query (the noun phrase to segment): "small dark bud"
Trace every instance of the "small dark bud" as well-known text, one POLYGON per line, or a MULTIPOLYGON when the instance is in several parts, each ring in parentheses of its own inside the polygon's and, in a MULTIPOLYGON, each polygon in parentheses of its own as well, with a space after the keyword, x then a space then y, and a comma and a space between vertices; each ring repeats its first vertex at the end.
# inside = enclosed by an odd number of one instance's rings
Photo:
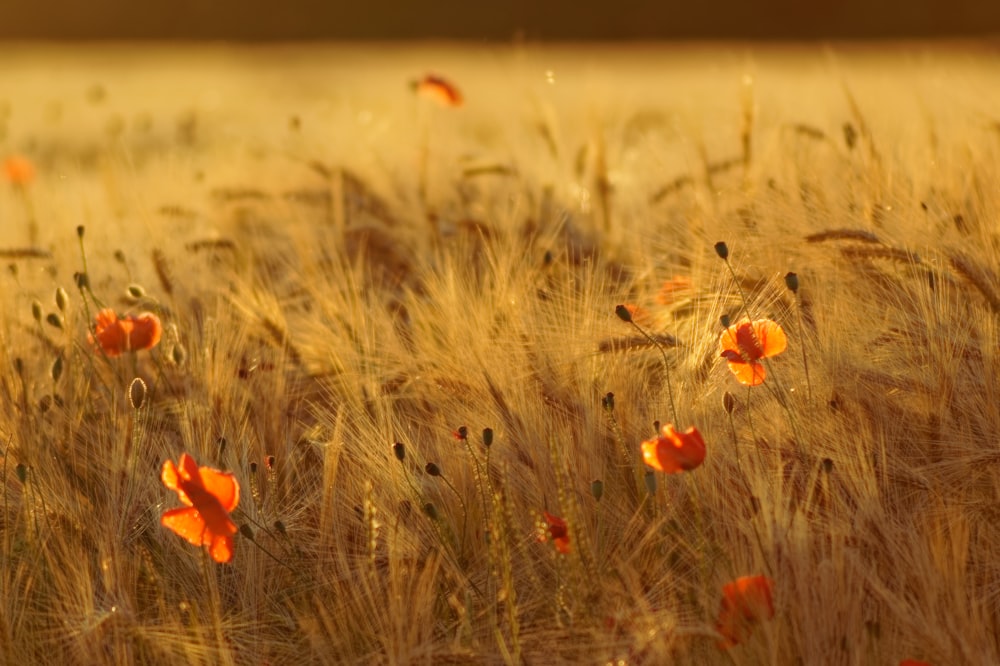
POLYGON ((76 285, 78 289, 82 289, 89 288, 89 279, 86 273, 76 272, 74 274, 74 280, 76 285))
POLYGON ((425 466, 425 471, 428 475, 436 477, 440 476, 441 472, 437 464, 432 462, 428 462, 425 466))
POLYGON ((251 527, 245 523, 239 526, 239 531, 241 535, 251 541, 255 540, 254 539, 254 534, 251 527))
POLYGON ((392 449, 396 459, 402 462, 405 458, 406 452, 404 443, 397 442, 393 444, 392 449))
POLYGON ((487 427, 483 429, 482 433, 483 445, 488 448, 493 444, 494 433, 492 429, 487 427))
POLYGON ((609 411, 613 411, 615 407, 614 397, 614 393, 608 392, 602 399, 602 405, 605 409, 609 411))
POLYGON ((250 470, 252 474, 256 474, 257 473, 258 465, 256 461, 252 461, 249 465, 250 470))
POLYGON ((426 514, 433 520, 438 520, 438 513, 434 504, 429 502, 424 504, 423 509, 426 514))
POLYGON ((463 425, 456 430, 455 435, 456 439, 463 441, 468 439, 468 428, 463 425))
POLYGON ((729 253, 728 247, 725 242, 719 240, 714 246, 716 252, 720 258, 724 260, 728 259, 729 253))
POLYGON ((50 325, 58 329, 63 330, 63 323, 61 319, 57 314, 53 313, 49 313, 46 317, 46 322, 50 325))
POLYGON ((799 287, 799 283, 797 274, 793 272, 788 272, 785 276, 785 283, 788 289, 794 293, 797 293, 799 287))
POLYGON ((40 399, 39 404, 39 408, 42 413, 46 413, 51 407, 53 401, 51 395, 45 395, 40 399))
POLYGON ((42 318, 42 305, 38 300, 34 300, 31 305, 32 311, 32 315, 35 320, 40 323, 42 318))
POLYGON ((146 292, 142 286, 137 284, 130 284, 127 288, 127 292, 130 297, 134 299, 142 299, 145 295, 146 292))
POLYGON ((63 356, 61 355, 57 355, 50 369, 50 375, 53 381, 57 383, 63 372, 63 356))
POLYGON ((276 459, 274 455, 267 455, 264 459, 266 469, 269 471, 273 471, 275 465, 276 459))
POLYGON ((85 231, 85 227, 82 225, 78 225, 76 229, 76 230, 78 237, 82 239, 84 236, 85 231))
POLYGON ((26 464, 20 463, 15 467, 15 472, 18 479, 23 485, 26 482, 27 474, 27 469, 26 464))
POLYGON ((184 346, 178 343, 173 346, 171 353, 171 357, 175 365, 181 365, 186 359, 187 354, 184 346))
POLYGON ((23 374, 23 361, 20 357, 16 357, 13 362, 14 368, 16 372, 19 376, 23 374))
POLYGON ((654 420, 653 424, 654 428, 653 430, 654 434, 660 432, 661 422, 658 420, 654 420))
POLYGON ((121 249, 117 249, 114 253, 115 260, 122 264, 126 264, 126 258, 124 253, 121 249))
POLYGON ((604 489, 604 484, 602 480, 598 479, 591 482, 591 490, 592 494, 596 501, 600 501, 603 495, 604 489))
POLYGON ((720 316, 720 321, 721 325, 725 328, 729 328, 731 320, 729 314, 724 314, 720 316))
POLYGON ((654 495, 656 491, 657 487, 657 482, 656 478, 655 473, 652 469, 647 469, 645 473, 644 478, 645 485, 647 490, 650 495, 654 495))
POLYGON ((286 526, 284 524, 281 520, 276 520, 273 525, 274 529, 283 536, 287 534, 286 530, 286 526))
POLYGON ((821 463, 823 471, 828 474, 832 472, 834 465, 833 460, 829 458, 824 458, 821 463))
POLYGON ((723 394, 723 406, 727 414, 732 414, 733 410, 735 406, 735 397, 728 391, 723 394))
POLYGON ((615 314, 623 321, 627 323, 632 323, 632 317, 631 313, 625 305, 620 304, 615 307, 615 314))

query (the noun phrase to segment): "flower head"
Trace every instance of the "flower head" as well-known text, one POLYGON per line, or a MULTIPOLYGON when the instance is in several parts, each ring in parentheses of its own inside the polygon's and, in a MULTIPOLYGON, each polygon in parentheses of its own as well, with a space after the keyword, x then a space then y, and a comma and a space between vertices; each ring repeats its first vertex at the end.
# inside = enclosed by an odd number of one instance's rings
POLYGON ((460 107, 463 103, 463 98, 460 92, 453 84, 442 77, 428 73, 424 78, 414 82, 413 87, 417 94, 423 97, 434 100, 443 106, 448 107, 460 107))
POLYGON ((198 465, 187 453, 183 453, 177 465, 171 460, 164 461, 161 478, 167 488, 176 491, 180 500, 186 507, 171 509, 162 514, 161 523, 196 546, 208 546, 211 557, 217 562, 224 563, 231 561, 233 550, 233 537, 237 531, 237 527, 228 514, 235 509, 239 501, 239 486, 233 474, 198 465))
POLYGON ((641 448, 645 464, 659 471, 669 474, 693 470, 703 462, 706 454, 705 444, 701 435, 697 429, 692 426, 682 433, 676 431, 673 424, 667 424, 662 427, 660 436, 642 442, 641 448))
POLYGON ((749 638, 758 622, 774 617, 773 592, 773 581, 765 575, 739 577, 723 586, 721 604, 716 626, 717 630, 723 637, 720 646, 726 649, 738 644, 749 638))
POLYGON ((763 319, 751 322, 746 318, 734 325, 727 327, 720 337, 721 356, 727 359, 730 369, 741 384, 752 386, 760 385, 766 377, 766 370, 759 360, 777 355, 784 351, 787 345, 787 338, 782 328, 773 320, 763 319))
POLYGON ((35 178, 35 168, 32 162, 23 156, 13 155, 4 160, 3 165, 3 178, 13 185, 23 187, 29 184, 35 178))
POLYGON ((565 520, 562 518, 543 511, 543 516, 545 524, 541 526, 538 539, 542 543, 551 537, 556 550, 564 555, 570 553, 570 541, 568 533, 568 526, 565 520))
POLYGON ((120 319, 112 309, 106 308, 96 313, 94 333, 88 335, 89 342, 100 346, 108 357, 116 357, 125 352, 150 349, 159 343, 162 333, 162 326, 158 317, 148 312, 134 316, 130 315, 120 319))

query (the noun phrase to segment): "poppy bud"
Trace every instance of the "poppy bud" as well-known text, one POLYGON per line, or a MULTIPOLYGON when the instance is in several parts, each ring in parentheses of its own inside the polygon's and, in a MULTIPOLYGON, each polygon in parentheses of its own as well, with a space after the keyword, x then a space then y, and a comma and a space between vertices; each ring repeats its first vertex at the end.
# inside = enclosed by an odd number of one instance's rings
POLYGON ((716 252, 721 259, 726 260, 729 254, 728 248, 725 242, 721 241, 716 243, 715 243, 714 247, 716 252))
POLYGON ((600 501, 603 495, 604 489, 604 485, 602 480, 598 479, 591 482, 591 490, 592 494, 596 501, 600 501))
POLYGON ((53 382, 57 382, 61 376, 63 369, 63 358, 61 354, 56 356, 50 369, 50 375, 53 381, 53 382))
POLYGON ((135 299, 140 299, 145 296, 145 292, 144 288, 140 285, 136 284, 130 284, 127 288, 128 295, 135 299))
POLYGON ((468 428, 463 425, 458 428, 455 432, 454 435, 457 440, 462 441, 467 440, 468 436, 468 428))
POLYGON ((436 508, 433 503, 428 502, 424 504, 423 509, 424 511, 431 519, 436 521, 438 518, 438 513, 436 508))
POLYGON ((615 309, 615 314, 623 321, 627 323, 632 323, 632 314, 624 304, 618 304, 615 309))
POLYGON ((832 472, 834 465, 833 460, 829 458, 824 458, 822 461, 822 467, 824 472, 828 474, 832 472))
POLYGON ((250 461, 249 467, 251 474, 255 474, 257 473, 258 465, 256 461, 252 461, 251 463, 250 461))
POLYGON ((63 324, 61 318, 57 314, 53 313, 49 313, 46 317, 46 322, 50 325, 61 330, 63 328, 63 324))
POLYGON ((728 314, 724 314, 720 316, 720 321, 721 325, 725 328, 729 328, 730 324, 730 318, 728 314))
POLYGON ((74 280, 76 284, 78 289, 89 288, 89 279, 86 273, 76 272, 74 274, 74 280))
POLYGON ((393 444, 393 452, 395 456, 399 461, 403 461, 405 458, 405 446, 402 442, 397 442, 393 444))
POLYGON ((483 441, 483 445, 488 448, 492 445, 494 433, 492 429, 487 427, 483 429, 482 434, 483 441))
POLYGON ((58 308, 61 312, 65 312, 68 304, 68 295, 62 287, 57 287, 55 294, 55 301, 58 308))
POLYGON ((735 406, 735 397, 728 391, 723 394, 723 405, 725 410, 728 414, 732 414, 733 410, 735 406))
POLYGON ((181 365, 185 361, 186 357, 186 351, 183 345, 179 343, 173 345, 171 352, 171 357, 173 361, 176 365, 181 365))
POLYGON ((129 386, 128 393, 128 399, 133 409, 137 411, 143 408, 147 393, 147 385, 141 378, 137 377, 132 380, 129 386))
POLYGON ((274 529, 280 534, 284 536, 286 535, 286 528, 284 524, 281 520, 276 520, 273 525, 274 529))
POLYGON ((82 225, 78 225, 76 229, 76 230, 78 237, 82 239, 84 235, 85 231, 85 227, 82 225))
POLYGON ((428 475, 436 477, 440 476, 441 472, 437 464, 432 462, 428 462, 425 466, 425 471, 428 475))
POLYGON ((273 471, 276 459, 274 455, 267 455, 264 460, 266 469, 269 471, 273 471))
POLYGON ((602 399, 602 405, 605 409, 609 411, 613 411, 615 407, 614 397, 614 393, 608 392, 602 399))
POLYGON ((16 475, 19 480, 22 484, 26 482, 27 472, 27 466, 23 463, 19 463, 15 468, 16 475))
POLYGON ((251 527, 245 523, 239 526, 239 533, 245 538, 251 541, 255 540, 254 539, 254 534, 251 527))
POLYGON ((788 289, 794 293, 797 293, 799 285, 797 274, 793 272, 788 272, 785 276, 785 283, 788 289))
POLYGON ((32 311, 32 315, 36 322, 41 322, 42 314, 42 304, 37 300, 33 300, 31 307, 32 311))
POLYGON ((120 248, 114 252, 114 256, 115 260, 122 264, 126 264, 126 258, 124 253, 120 248))
POLYGON ((654 471, 648 468, 645 473, 644 480, 647 491, 651 495, 655 494, 657 486, 657 482, 654 471))

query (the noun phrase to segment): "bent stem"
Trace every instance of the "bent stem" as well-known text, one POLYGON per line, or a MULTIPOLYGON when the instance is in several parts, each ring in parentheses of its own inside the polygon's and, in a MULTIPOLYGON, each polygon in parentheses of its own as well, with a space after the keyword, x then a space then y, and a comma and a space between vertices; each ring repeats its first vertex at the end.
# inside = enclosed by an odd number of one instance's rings
POLYGON ((665 350, 660 342, 650 335, 633 320, 629 317, 628 323, 632 325, 635 329, 655 346, 659 351, 662 357, 666 376, 666 382, 670 404, 673 423, 680 426, 673 394, 669 362, 665 350))

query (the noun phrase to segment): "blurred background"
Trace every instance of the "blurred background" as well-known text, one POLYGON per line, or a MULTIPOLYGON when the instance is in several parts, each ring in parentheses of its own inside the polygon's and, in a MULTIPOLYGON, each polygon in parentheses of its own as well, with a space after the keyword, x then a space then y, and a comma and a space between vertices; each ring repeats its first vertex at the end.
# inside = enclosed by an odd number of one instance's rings
POLYGON ((0 0, 0 39, 80 40, 131 39, 245 40, 254 41, 451 39, 475 41, 539 41, 697 39, 795 40, 954 37, 992 37, 1000 35, 1000 0, 763 0, 690 0, 686 2, 641 0, 608 0, 600 3, 569 0, 503 0, 499 2, 374 0, 179 0, 146 3, 141 0, 50 0, 43 2, 0 0))

